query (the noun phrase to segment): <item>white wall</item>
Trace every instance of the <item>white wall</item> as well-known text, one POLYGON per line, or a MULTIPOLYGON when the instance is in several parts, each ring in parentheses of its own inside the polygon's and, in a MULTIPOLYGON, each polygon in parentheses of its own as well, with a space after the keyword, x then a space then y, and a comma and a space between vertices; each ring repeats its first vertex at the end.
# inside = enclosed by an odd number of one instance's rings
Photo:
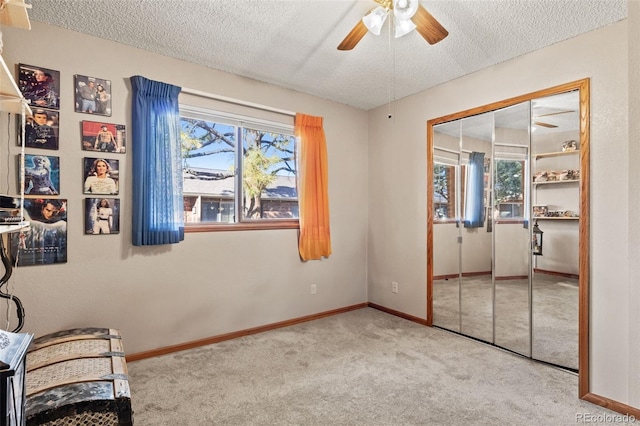
MULTIPOLYGON (((640 406, 637 389, 639 352, 637 341, 637 308, 640 304, 637 290, 630 291, 630 269, 637 278, 638 260, 634 260, 634 268, 629 268, 630 249, 637 254, 638 226, 634 226, 635 234, 629 234, 629 226, 637 214, 637 209, 628 214, 631 202, 638 207, 637 185, 629 187, 630 177, 636 182, 638 177, 626 160, 630 153, 628 113, 629 104, 628 67, 628 33, 626 20, 480 71, 396 102, 393 120, 386 119, 387 106, 369 111, 369 168, 380 172, 370 175, 369 192, 369 301, 421 318, 426 318, 426 121, 431 119, 587 77, 591 78, 591 204, 590 208, 591 294, 591 366, 590 370, 591 392, 633 406, 640 406), (400 283, 400 293, 391 293, 389 284, 392 280, 400 283)), ((633 166, 638 162, 638 149, 634 148, 633 166)))
MULTIPOLYGON (((39 335, 68 328, 90 326, 118 328, 123 333, 125 349, 129 354, 168 346, 366 302, 367 144, 367 114, 363 111, 303 94, 146 52, 33 21, 32 31, 4 28, 4 58, 13 72, 14 64, 23 63, 59 70, 61 75, 60 151, 46 153, 61 156, 61 198, 68 198, 68 264, 21 267, 14 272, 14 294, 23 300, 26 311, 25 331, 39 335), (329 159, 329 185, 333 254, 329 259, 304 263, 298 259, 296 230, 274 230, 186 234, 184 242, 172 246, 136 247, 131 246, 131 100, 129 77, 137 74, 159 81, 288 110, 324 117, 329 159), (125 155, 111 155, 120 160, 122 221, 120 235, 92 236, 83 234, 82 158, 87 154, 81 150, 79 121, 94 119, 127 125, 129 152, 125 155), (112 80, 113 117, 101 118, 73 112, 73 77, 75 73, 112 80), (310 295, 310 284, 317 284, 317 295, 310 295)), ((17 151, 14 135, 9 138, 10 158, 6 158, 6 113, 1 118, 2 149, 0 153, 0 174, 4 177, 7 164, 13 165, 17 151)))

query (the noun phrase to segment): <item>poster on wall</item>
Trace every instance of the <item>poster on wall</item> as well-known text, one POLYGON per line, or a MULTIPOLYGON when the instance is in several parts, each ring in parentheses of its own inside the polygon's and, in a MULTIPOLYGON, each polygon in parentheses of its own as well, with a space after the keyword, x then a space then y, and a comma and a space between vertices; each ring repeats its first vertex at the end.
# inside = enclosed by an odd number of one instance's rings
POLYGON ((24 266, 54 264, 67 262, 67 200, 63 199, 24 199, 25 220, 30 221, 30 226, 26 231, 13 233, 11 238, 12 256, 18 266, 24 266))
POLYGON ((27 101, 32 107, 52 109, 58 110, 60 103, 59 90, 60 72, 55 70, 24 64, 18 64, 19 84, 19 89, 27 101))
MULTIPOLYGON (((25 147, 30 148, 38 148, 54 150, 58 150, 59 146, 59 112, 54 110, 39 108, 34 108, 31 115, 26 115, 24 132, 25 140, 25 147)), ((21 120, 18 120, 18 136, 17 141, 20 146, 22 138, 21 125, 21 120)))
POLYGON ((119 188, 119 160, 98 158, 84 157, 84 181, 83 192, 86 194, 94 194, 117 195, 119 188))
POLYGON ((100 78, 81 75, 74 75, 75 97, 75 111, 82 113, 111 116, 111 81, 100 78))
POLYGON ((120 210, 120 200, 111 198, 85 198, 85 234, 93 235, 108 234, 119 234, 120 210))
POLYGON ((82 149, 88 151, 96 151, 112 153, 126 153, 126 130, 125 125, 91 121, 82 121, 82 149))
MULTIPOLYGON (((50 156, 29 154, 25 154, 24 167, 24 192, 25 196, 37 196, 42 197, 52 195, 59 195, 60 191, 60 161, 58 156, 50 156)), ((21 169, 19 165, 21 155, 18 155, 18 164, 17 171, 21 169)), ((20 182, 20 176, 18 176, 18 182, 20 182)))

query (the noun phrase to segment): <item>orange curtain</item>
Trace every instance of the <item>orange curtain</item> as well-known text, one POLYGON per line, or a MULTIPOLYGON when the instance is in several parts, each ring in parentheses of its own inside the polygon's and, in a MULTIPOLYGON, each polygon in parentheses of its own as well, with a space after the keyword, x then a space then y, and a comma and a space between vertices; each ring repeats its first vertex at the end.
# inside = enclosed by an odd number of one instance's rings
POLYGON ((299 200, 299 221, 300 225, 299 242, 299 252, 302 260, 317 260, 331 255, 331 245, 329 215, 328 186, 328 166, 325 134, 323 128, 323 118, 310 116, 298 113, 295 119, 295 135, 299 142, 300 152, 300 175, 298 196, 299 200))

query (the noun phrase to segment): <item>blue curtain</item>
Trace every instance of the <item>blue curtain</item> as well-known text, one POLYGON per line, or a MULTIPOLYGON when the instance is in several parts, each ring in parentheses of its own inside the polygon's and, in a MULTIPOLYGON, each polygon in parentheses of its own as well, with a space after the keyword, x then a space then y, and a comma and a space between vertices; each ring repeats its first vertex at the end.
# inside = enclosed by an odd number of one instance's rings
POLYGON ((464 228, 478 228, 483 226, 484 222, 484 156, 485 154, 481 152, 471 152, 469 159, 469 163, 467 173, 467 182, 465 192, 465 205, 464 228))
POLYGON ((132 108, 133 214, 132 238, 134 246, 171 244, 184 240, 182 168, 178 97, 181 87, 150 80, 140 76, 130 77, 133 91, 132 108))

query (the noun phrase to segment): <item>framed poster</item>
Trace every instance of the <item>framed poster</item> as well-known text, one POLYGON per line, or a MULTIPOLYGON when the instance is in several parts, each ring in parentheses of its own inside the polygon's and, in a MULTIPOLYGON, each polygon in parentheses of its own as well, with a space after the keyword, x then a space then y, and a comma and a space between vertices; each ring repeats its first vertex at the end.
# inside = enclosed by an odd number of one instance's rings
POLYGON ((11 233, 11 239, 12 255, 18 266, 25 266, 63 263, 67 263, 67 200, 63 199, 24 199, 25 220, 30 221, 30 226, 26 231, 18 233, 11 233))
POLYGON ((82 113, 111 116, 111 84, 110 80, 81 75, 74 75, 75 97, 75 111, 82 113))
POLYGON ((119 161, 112 159, 96 158, 84 157, 84 180, 83 193, 90 194, 118 195, 119 187, 119 161))
MULTIPOLYGON (((25 159, 24 164, 25 168, 24 193, 27 196, 34 196, 45 197, 51 195, 59 195, 60 191, 60 161, 58 156, 52 156, 25 154, 25 159)), ((18 161, 20 161, 20 155, 18 155, 18 161)), ((20 182, 20 176, 18 176, 18 182, 20 182)), ((19 172, 20 167, 16 168, 19 172)))
POLYGON ((91 121, 82 121, 82 149, 88 151, 96 151, 114 153, 126 153, 126 129, 125 125, 91 121))
POLYGON ((85 234, 93 235, 106 234, 119 234, 120 210, 120 200, 112 198, 85 198, 85 234))
MULTIPOLYGON (((34 108, 31 115, 26 115, 25 126, 25 147, 30 148, 38 148, 54 150, 58 150, 59 146, 59 111, 41 108, 34 108)), ((18 131, 18 145, 20 145, 22 136, 21 128, 19 122, 18 131)))
POLYGON ((18 64, 18 73, 19 89, 25 98, 32 107, 52 109, 58 110, 60 105, 59 87, 60 77, 60 72, 55 70, 24 64, 18 64))

